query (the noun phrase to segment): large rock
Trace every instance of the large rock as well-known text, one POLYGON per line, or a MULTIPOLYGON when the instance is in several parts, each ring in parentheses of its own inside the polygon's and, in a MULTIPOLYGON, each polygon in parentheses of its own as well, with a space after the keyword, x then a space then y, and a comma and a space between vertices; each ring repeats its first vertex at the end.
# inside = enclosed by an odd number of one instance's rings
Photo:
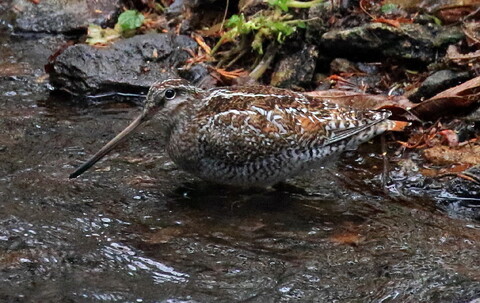
POLYGON ((182 35, 178 36, 166 34, 150 34, 136 36, 129 39, 121 40, 106 48, 98 48, 83 44, 78 44, 68 48, 56 58, 50 71, 50 80, 54 87, 75 94, 95 94, 107 92, 142 92, 148 89, 154 82, 173 77, 177 77, 176 68, 181 66, 190 55, 184 49, 194 49, 198 45, 190 38, 182 35))
POLYGON ((440 208, 446 210, 450 215, 454 216, 470 218, 476 221, 480 221, 480 203, 479 199, 480 195, 480 185, 478 181, 480 177, 480 166, 476 165, 461 173, 465 178, 461 177, 457 177, 444 183, 440 195, 436 199, 440 208))
POLYGON ((293 88, 311 84, 315 69, 318 56, 318 51, 316 46, 306 46, 301 49, 301 50, 283 58, 276 66, 271 78, 271 85, 274 86, 286 88, 293 88))
POLYGON ((425 79, 425 80, 417 90, 409 96, 410 101, 419 102, 429 98, 449 88, 460 84, 466 81, 471 78, 470 73, 466 71, 462 71, 458 72, 450 70, 441 70, 434 73, 425 79))
POLYGON ((337 57, 374 59, 378 61, 378 56, 391 57, 399 59, 429 62, 435 61, 438 51, 444 51, 449 44, 455 43, 465 37, 460 28, 456 27, 426 26, 418 24, 402 24, 399 28, 381 23, 370 23, 365 25, 348 29, 344 29, 334 30, 324 33, 318 41, 321 47, 331 55, 337 57))
POLYGON ((89 24, 105 25, 110 24, 114 24, 117 16, 120 12, 122 0, 42 0, 35 4, 31 1, 27 0, 11 0, 10 14, 14 14, 13 21, 13 25, 16 31, 31 32, 62 33, 69 33, 81 30, 86 30, 89 24))

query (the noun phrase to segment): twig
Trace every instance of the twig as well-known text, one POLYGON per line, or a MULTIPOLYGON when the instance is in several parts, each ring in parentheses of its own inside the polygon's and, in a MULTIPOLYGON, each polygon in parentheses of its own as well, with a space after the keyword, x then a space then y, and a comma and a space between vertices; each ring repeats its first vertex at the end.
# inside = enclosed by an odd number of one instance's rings
POLYGON ((226 18, 228 11, 229 4, 229 0, 226 0, 226 5, 222 21, 221 23, 219 32, 222 32, 223 28, 226 18))
POLYGON ((257 80, 261 77, 268 68, 273 60, 278 49, 276 43, 271 43, 267 48, 267 49, 264 55, 258 65, 251 71, 249 75, 251 79, 257 80))

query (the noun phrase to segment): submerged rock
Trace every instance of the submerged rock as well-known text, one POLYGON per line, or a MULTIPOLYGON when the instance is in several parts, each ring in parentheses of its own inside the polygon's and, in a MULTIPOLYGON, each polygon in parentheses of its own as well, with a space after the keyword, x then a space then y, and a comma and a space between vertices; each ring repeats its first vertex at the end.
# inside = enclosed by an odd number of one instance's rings
POLYGON ((480 166, 477 165, 470 168, 462 173, 463 177, 458 177, 447 181, 441 194, 438 200, 439 206, 455 217, 465 217, 480 221, 480 166))
POLYGON ((11 4, 10 13, 15 14, 13 24, 15 30, 25 32, 66 33, 81 30, 86 30, 89 24, 105 25, 115 23, 115 18, 120 12, 122 0, 42 0, 35 4, 31 1, 25 0, 12 0, 11 4))
POLYGON ((434 61, 439 50, 444 51, 448 45, 463 39, 464 35, 460 28, 456 27, 449 28, 437 26, 425 26, 418 24, 402 24, 399 28, 380 23, 370 23, 368 24, 348 29, 338 29, 330 31, 322 35, 318 42, 323 49, 335 57, 342 56, 348 58, 374 58, 378 61, 378 56, 389 57, 400 59, 428 62, 434 61))
POLYGON ((148 34, 133 37, 129 39, 121 40, 106 48, 99 48, 83 44, 79 44, 69 47, 54 60, 50 74, 50 81, 54 87, 75 94, 94 94, 117 91, 128 92, 144 92, 156 81, 173 77, 177 77, 176 68, 182 65, 189 55, 185 49, 193 49, 197 45, 191 38, 181 35, 177 36, 166 34, 148 34))

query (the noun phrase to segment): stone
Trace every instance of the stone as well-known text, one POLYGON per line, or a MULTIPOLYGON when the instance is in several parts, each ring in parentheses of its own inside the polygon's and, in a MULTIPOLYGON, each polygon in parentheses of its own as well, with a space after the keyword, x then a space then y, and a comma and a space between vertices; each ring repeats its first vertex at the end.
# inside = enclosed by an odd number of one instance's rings
POLYGON ((379 55, 383 57, 389 57, 398 59, 419 61, 427 63, 434 61, 439 51, 444 51, 449 44, 455 43, 464 38, 464 34, 459 27, 426 26, 418 24, 402 24, 399 28, 381 23, 369 23, 369 24, 347 29, 336 29, 324 33, 318 43, 325 52, 335 57, 371 59, 378 60, 379 55))
POLYGON ((410 101, 419 102, 429 98, 451 87, 453 87, 462 83, 470 78, 470 73, 465 71, 461 72, 458 72, 450 70, 440 70, 427 77, 418 89, 411 95, 409 97, 410 101))
POLYGON ((459 216, 472 219, 477 221, 480 220, 480 203, 478 198, 480 195, 480 185, 478 182, 467 180, 468 177, 474 180, 479 180, 480 176, 480 166, 476 165, 461 173, 467 178, 456 177, 444 183, 441 194, 436 199, 439 207, 454 216, 459 216))
POLYGON ((25 32, 60 33, 70 33, 78 31, 86 31, 89 24, 94 24, 104 26, 114 24, 118 15, 121 11, 122 0, 42 0, 35 4, 31 1, 25 0, 12 0, 8 13, 14 15, 13 20, 13 26, 16 31, 25 32))
POLYGON ((198 46, 189 36, 163 34, 140 35, 127 39, 118 41, 108 47, 95 47, 83 44, 79 44, 69 47, 54 60, 50 73, 50 82, 55 88, 74 94, 82 95, 115 92, 133 92, 138 93, 145 92, 154 82, 178 76, 176 69, 181 66, 190 55, 184 49, 193 49, 198 46))
POLYGON ((330 72, 331 74, 352 73, 356 73, 360 72, 358 66, 357 68, 356 64, 346 59, 342 58, 334 58, 330 64, 330 72))
POLYGON ((318 57, 318 50, 316 46, 311 45, 302 48, 302 49, 290 55, 284 57, 276 66, 271 79, 271 85, 273 86, 285 88, 292 88, 311 84, 316 66, 316 60, 318 57))

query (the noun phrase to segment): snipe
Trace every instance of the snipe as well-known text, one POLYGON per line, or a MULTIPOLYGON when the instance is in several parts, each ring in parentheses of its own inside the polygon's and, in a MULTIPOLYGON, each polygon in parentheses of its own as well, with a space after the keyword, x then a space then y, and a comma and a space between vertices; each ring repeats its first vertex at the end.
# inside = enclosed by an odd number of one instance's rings
POLYGON ((341 107, 326 100, 317 100, 289 90, 263 86, 254 86, 219 88, 204 90, 191 85, 187 81, 180 79, 170 79, 153 85, 148 93, 144 110, 133 122, 72 174, 69 178, 75 178, 87 170, 114 148, 119 142, 144 122, 156 115, 166 133, 168 154, 179 167, 203 179, 217 183, 245 186, 269 186, 296 175, 306 169, 317 167, 326 161, 330 155, 352 148, 387 130, 395 128, 395 122, 388 120, 390 113, 386 111, 362 111, 341 107))

